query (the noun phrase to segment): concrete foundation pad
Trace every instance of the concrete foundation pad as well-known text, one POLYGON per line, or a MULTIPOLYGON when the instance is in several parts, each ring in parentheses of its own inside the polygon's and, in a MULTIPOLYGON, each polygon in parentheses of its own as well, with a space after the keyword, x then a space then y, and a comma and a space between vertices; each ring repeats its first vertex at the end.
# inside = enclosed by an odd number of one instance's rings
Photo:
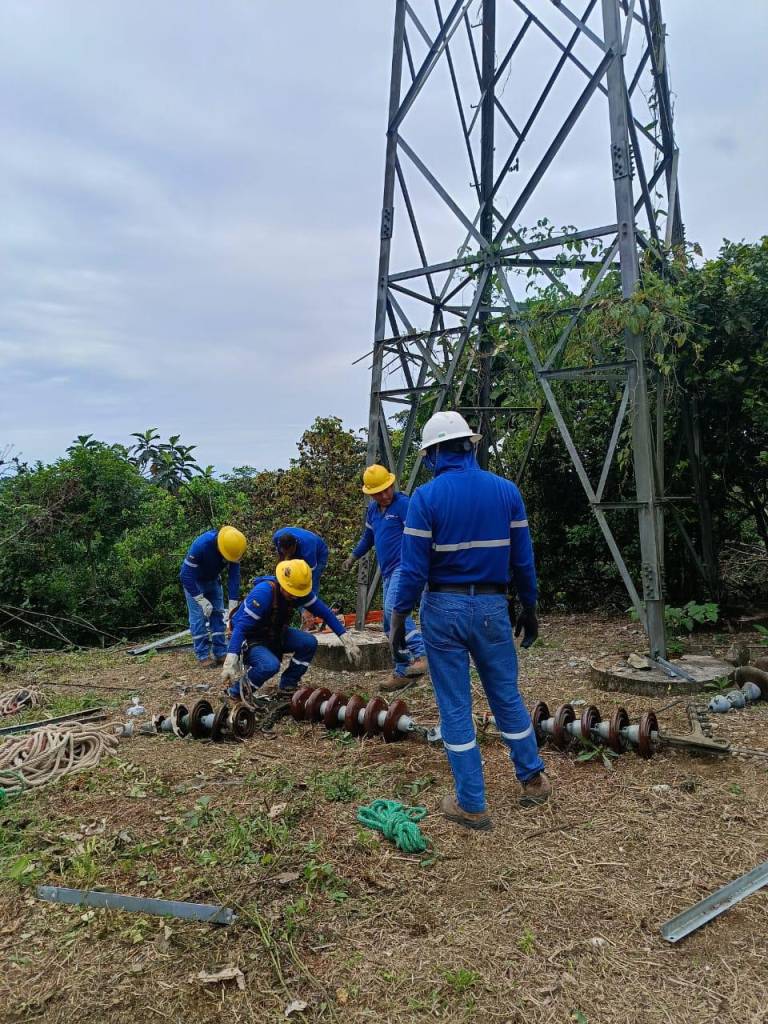
POLYGON ((590 664, 591 676, 600 688, 609 691, 619 691, 649 695, 676 693, 683 695, 700 691, 708 683, 724 677, 731 680, 735 671, 734 666, 710 655, 692 654, 670 661, 673 665, 678 666, 696 679, 695 683, 667 676, 660 668, 639 669, 629 666, 625 657, 614 655, 600 658, 590 664))
POLYGON ((391 668, 392 662, 388 639, 381 630, 367 628, 363 631, 347 630, 360 647, 362 656, 360 665, 356 666, 348 661, 345 650, 335 635, 330 632, 317 633, 318 647, 313 664, 322 669, 333 671, 353 671, 357 672, 380 671, 391 668))

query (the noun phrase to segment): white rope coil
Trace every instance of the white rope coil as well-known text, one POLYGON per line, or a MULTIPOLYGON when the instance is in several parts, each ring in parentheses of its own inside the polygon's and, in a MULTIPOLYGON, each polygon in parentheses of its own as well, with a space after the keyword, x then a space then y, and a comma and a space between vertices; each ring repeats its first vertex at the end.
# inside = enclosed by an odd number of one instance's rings
POLYGON ((118 738, 110 729, 87 724, 72 723, 40 729, 26 735, 8 738, 0 747, 0 787, 8 794, 17 794, 28 788, 39 787, 59 780, 63 775, 95 768, 103 757, 114 752, 118 744, 118 738))
POLYGON ((41 705, 45 702, 43 694, 40 690, 33 688, 20 688, 0 694, 0 717, 7 717, 28 709, 41 705))

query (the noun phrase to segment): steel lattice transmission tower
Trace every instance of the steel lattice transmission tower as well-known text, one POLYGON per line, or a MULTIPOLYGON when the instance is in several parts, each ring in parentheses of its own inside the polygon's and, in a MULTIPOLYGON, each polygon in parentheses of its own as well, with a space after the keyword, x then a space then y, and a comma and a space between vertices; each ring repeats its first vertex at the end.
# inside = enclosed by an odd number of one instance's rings
MULTIPOLYGON (((478 458, 486 466, 510 429, 530 431, 521 470, 529 458, 543 414, 552 416, 634 605, 648 632, 652 654, 666 654, 663 594, 664 506, 680 500, 664 495, 664 388, 650 368, 643 336, 625 331, 620 360, 594 351, 588 366, 569 363, 569 341, 607 272, 619 273, 624 298, 638 288, 642 250, 661 252, 683 241, 677 178, 678 151, 675 144, 660 0, 591 0, 576 9, 574 0, 396 0, 368 437, 368 462, 386 461, 409 492, 420 466, 412 451, 417 425, 427 412, 458 406, 485 437, 478 458), (598 476, 580 452, 560 397, 570 381, 610 390, 618 407, 598 476), (517 332, 542 402, 527 408, 498 408, 493 401, 494 369, 501 357, 490 326, 501 318, 517 332), (573 278, 581 282, 567 321, 547 351, 535 342, 526 315, 526 285, 532 276, 573 297, 573 278), (636 500, 610 503, 603 498, 625 421, 630 422, 636 500), (607 513, 618 508, 637 510, 641 556, 638 588, 610 527, 607 513), (553 231, 552 223, 573 224, 577 204, 581 226, 553 231)), ((359 574, 358 622, 370 602, 377 582, 363 561, 359 574)))

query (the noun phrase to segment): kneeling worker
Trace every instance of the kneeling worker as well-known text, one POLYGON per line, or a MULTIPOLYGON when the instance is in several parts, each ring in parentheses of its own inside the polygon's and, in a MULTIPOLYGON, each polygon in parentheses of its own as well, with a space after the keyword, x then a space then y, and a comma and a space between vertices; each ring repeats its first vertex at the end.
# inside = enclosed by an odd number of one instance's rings
POLYGON ((314 657, 318 642, 313 634, 289 627, 296 609, 308 609, 326 623, 345 647, 347 658, 354 664, 359 663, 361 655, 357 645, 331 610, 312 590, 312 576, 310 567, 304 560, 295 559, 279 562, 274 576, 259 577, 232 619, 232 632, 222 674, 222 681, 230 686, 229 695, 237 700, 241 698, 239 679, 243 673, 239 661, 244 644, 247 649, 243 657, 249 683, 254 688, 258 688, 279 671, 283 654, 289 652, 293 655, 281 677, 279 687, 283 693, 295 690, 314 657))
MULTIPOLYGON (((363 534, 352 553, 344 562, 344 568, 350 570, 356 560, 364 556, 374 544, 382 579, 383 599, 383 627, 385 634, 389 635, 392 610, 395 604, 400 573, 401 548, 409 501, 406 495, 395 491, 395 475, 381 465, 374 464, 366 468, 363 477, 363 493, 370 497, 363 534)), ((410 617, 406 621, 406 652, 393 651, 393 674, 379 689, 388 692, 395 691, 411 684, 415 676, 423 675, 426 671, 425 650, 421 634, 410 617)))
POLYGON ((422 440, 423 461, 436 477, 412 494, 404 532, 400 581, 392 623, 392 647, 405 648, 406 618, 427 584, 421 603, 421 622, 431 677, 440 715, 443 742, 455 782, 456 794, 444 797, 440 806, 445 817, 467 828, 486 830, 492 827, 486 807, 483 771, 473 723, 469 658, 473 658, 499 731, 509 750, 522 791, 519 801, 523 806, 544 803, 551 791, 529 716, 517 686, 517 659, 506 595, 510 569, 523 607, 514 635, 524 632, 523 647, 531 646, 539 632, 535 609, 537 593, 533 553, 522 496, 513 483, 478 467, 474 448, 479 439, 459 413, 440 411, 425 424, 422 440))
POLYGON ((189 624, 196 657, 200 663, 209 667, 222 664, 227 650, 225 627, 229 616, 239 600, 240 580, 240 562, 248 546, 245 536, 237 529, 229 525, 201 534, 192 544, 181 566, 180 577, 188 607, 189 624), (224 567, 228 567, 228 608, 225 615, 220 577, 224 567))

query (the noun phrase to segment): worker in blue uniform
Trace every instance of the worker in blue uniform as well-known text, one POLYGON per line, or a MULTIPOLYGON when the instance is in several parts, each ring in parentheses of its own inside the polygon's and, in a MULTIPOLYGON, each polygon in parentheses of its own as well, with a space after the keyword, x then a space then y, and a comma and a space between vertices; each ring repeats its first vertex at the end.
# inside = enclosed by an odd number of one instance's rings
POLYGON ((240 562, 248 546, 245 536, 233 526, 225 525, 221 529, 208 531, 195 539, 188 551, 179 574, 187 604, 190 630, 192 637, 195 656, 201 664, 210 667, 222 664, 227 650, 225 630, 228 619, 239 600, 240 580, 240 562), (220 577, 226 567, 228 571, 228 606, 225 613, 220 577))
POLYGON ((392 621, 392 645, 396 650, 405 648, 406 617, 422 594, 420 619, 434 691, 440 715, 442 737, 455 784, 455 794, 444 797, 440 806, 445 817, 467 828, 486 830, 492 827, 486 804, 483 771, 473 723, 469 659, 474 661, 501 737, 507 745, 523 792, 518 800, 524 807, 545 802, 551 791, 529 716, 517 686, 517 659, 507 598, 510 573, 523 609, 516 621, 515 636, 524 635, 522 646, 529 647, 539 634, 536 613, 537 587, 532 547, 523 500, 515 484, 478 467, 474 450, 478 439, 459 412, 440 411, 425 424, 422 440, 423 459, 435 478, 412 494, 403 537, 400 583, 392 621))
POLYGON ((276 567, 275 575, 258 578, 232 619, 232 630, 221 678, 229 687, 229 696, 241 700, 240 679, 245 671, 251 688, 259 688, 279 671, 284 653, 291 653, 292 657, 280 679, 279 688, 281 692, 290 692, 296 689, 301 678, 310 666, 318 645, 318 640, 313 634, 290 627, 295 610, 306 608, 325 622, 343 645, 350 663, 359 664, 361 654, 357 644, 328 606, 313 592, 311 568, 304 560, 295 559, 282 561, 276 567))
MULTIPOLYGON (((327 566, 329 554, 328 547, 324 539, 311 531, 298 527, 289 526, 278 529, 272 537, 279 560, 301 559, 309 565, 312 572, 312 591, 318 594, 321 575, 327 566)), ((309 627, 313 621, 312 613, 307 610, 301 614, 304 627, 309 627)))
MULTIPOLYGON (((374 464, 366 468, 363 477, 363 493, 370 497, 363 533, 352 553, 344 562, 344 568, 348 570, 374 546, 382 580, 383 595, 384 631, 389 636, 391 615, 396 598, 400 571, 401 547, 409 500, 406 495, 395 491, 395 475, 381 465, 374 464)), ((393 673, 379 688, 383 691, 395 691, 412 684, 415 678, 426 673, 425 647, 421 634, 412 619, 407 617, 405 637, 407 652, 393 651, 393 673)))

